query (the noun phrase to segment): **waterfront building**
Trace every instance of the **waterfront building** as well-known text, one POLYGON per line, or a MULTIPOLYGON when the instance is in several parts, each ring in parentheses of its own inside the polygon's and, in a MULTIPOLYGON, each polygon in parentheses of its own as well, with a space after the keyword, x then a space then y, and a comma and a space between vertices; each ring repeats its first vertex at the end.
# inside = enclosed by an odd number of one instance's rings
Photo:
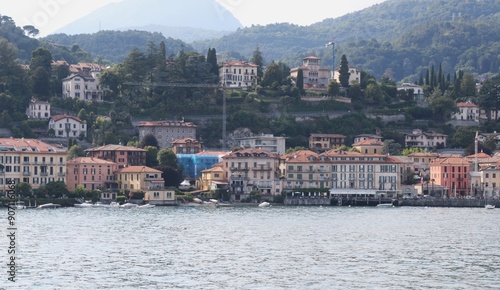
POLYGON ((353 144, 352 147, 358 150, 360 153, 365 154, 382 154, 382 149, 383 151, 384 144, 382 141, 375 139, 367 139, 353 144))
POLYGON ((243 148, 255 148, 271 152, 280 155, 284 155, 286 150, 285 145, 286 137, 276 137, 272 134, 261 134, 259 135, 254 135, 246 137, 237 138, 236 140, 239 142, 239 146, 243 148))
POLYGON ((311 134, 309 138, 309 149, 318 152, 322 152, 333 149, 340 146, 345 145, 345 141, 346 137, 345 135, 337 134, 311 134))
POLYGON ((252 148, 248 148, 233 152, 222 157, 225 163, 225 168, 227 168, 229 193, 230 192, 230 201, 238 201, 250 197, 251 191, 260 191, 264 199, 272 199, 274 195, 278 195, 281 193, 280 188, 280 177, 278 168, 279 164, 279 155, 264 150, 252 148))
POLYGON ((102 146, 90 148, 85 150, 88 157, 92 157, 113 162, 119 167, 117 168, 123 168, 127 166, 137 166, 146 164, 146 150, 140 148, 129 146, 110 144, 102 146))
POLYGON ((250 87, 257 84, 257 73, 258 65, 251 62, 243 61, 234 61, 224 62, 219 68, 219 78, 221 83, 223 87, 233 88, 242 87, 250 87))
POLYGON ((158 170, 145 166, 128 166, 115 171, 115 179, 118 185, 118 189, 126 193, 127 192, 140 191, 144 192, 144 200, 149 202, 150 204, 159 205, 175 205, 175 191, 172 189, 167 189, 164 185, 164 180, 162 177, 162 172, 158 170))
POLYGON ((290 69, 290 74, 291 78, 297 81, 298 75, 298 71, 301 69, 303 73, 303 82, 304 88, 317 88, 326 89, 329 79, 328 81, 329 70, 325 68, 321 68, 321 58, 313 56, 309 56, 305 58, 304 57, 302 66, 290 69))
POLYGON ((319 154, 310 150, 301 150, 281 156, 279 170, 280 168, 280 176, 282 183, 282 189, 285 191, 294 191, 300 189, 327 189, 332 187, 332 181, 330 177, 331 172, 330 165, 326 157, 322 156, 321 159, 319 154))
POLYGON ((41 101, 37 99, 31 99, 31 100, 26 111, 26 115, 27 115, 29 119, 36 119, 45 120, 50 118, 51 116, 51 111, 50 103, 46 101, 41 101))
POLYGON ((407 91, 412 90, 413 92, 413 100, 416 101, 423 101, 425 97, 424 92, 423 86, 411 83, 403 83, 397 86, 397 88, 398 91, 404 91, 409 92, 407 91))
POLYGON ((426 152, 415 152, 417 153, 412 153, 408 155, 412 160, 414 172, 415 175, 424 176, 428 175, 430 172, 430 165, 433 160, 439 158, 440 154, 436 153, 426 152))
POLYGON ((92 157, 79 157, 67 161, 67 177, 66 182, 68 190, 74 191, 79 184, 83 185, 84 188, 89 190, 100 189, 110 189, 115 187, 116 181, 115 183, 114 172, 118 169, 117 164, 113 162, 92 157))
POLYGON ((149 134, 153 135, 157 139, 160 149, 165 148, 172 148, 172 143, 176 140, 189 138, 192 139, 196 139, 196 130, 197 126, 190 122, 185 122, 182 120, 180 121, 151 121, 141 122, 136 126, 139 132, 139 138, 142 140, 145 136, 149 134))
POLYGON ((197 188, 202 191, 206 191, 222 189, 227 189, 228 185, 227 175, 227 171, 224 166, 225 162, 220 162, 209 168, 201 171, 201 177, 197 181, 197 188))
POLYGON ((79 138, 80 136, 87 137, 87 126, 86 122, 79 119, 78 117, 69 115, 57 115, 50 117, 48 125, 48 130, 54 130, 54 136, 60 138, 79 138))
POLYGON ((203 142, 201 142, 195 139, 191 138, 185 138, 183 139, 179 139, 172 142, 171 149, 175 154, 196 154, 203 151, 203 142))
POLYGON ((100 84, 99 79, 100 74, 106 69, 99 64, 89 63, 77 63, 69 66, 70 75, 62 80, 62 94, 63 98, 72 98, 85 101, 102 102, 104 89, 100 84))
POLYGON ((183 167, 183 176, 188 180, 193 181, 201 177, 201 172, 206 169, 211 168, 213 165, 222 161, 222 156, 228 154, 227 152, 211 151, 205 151, 195 154, 176 154, 178 160, 178 164, 183 167))
POLYGON ((432 161, 430 165, 430 178, 429 182, 435 184, 444 186, 445 193, 449 196, 456 197, 465 196, 470 194, 469 180, 470 166, 470 162, 465 157, 440 157, 432 161))
POLYGON ((405 147, 414 147, 426 149, 437 148, 442 148, 446 147, 446 143, 447 135, 434 132, 424 132, 420 129, 414 129, 412 132, 405 135, 405 147))
POLYGON ((20 182, 29 183, 34 190, 45 185, 49 182, 56 181, 60 181, 65 182, 66 172, 66 159, 67 151, 64 147, 43 142, 36 139, 14 138, 0 138, 0 190, 4 192, 8 182, 13 181, 16 185, 20 182))

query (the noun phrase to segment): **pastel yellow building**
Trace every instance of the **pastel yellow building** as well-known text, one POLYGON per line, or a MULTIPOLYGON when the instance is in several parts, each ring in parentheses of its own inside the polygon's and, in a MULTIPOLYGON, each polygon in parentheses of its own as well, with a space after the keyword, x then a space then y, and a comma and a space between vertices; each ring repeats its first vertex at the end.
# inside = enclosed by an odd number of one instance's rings
POLYGON ((15 184, 22 182, 29 183, 34 190, 50 182, 55 181, 61 181, 65 182, 66 170, 66 159, 67 151, 65 147, 49 144, 35 139, 13 138, 0 138, 0 191, 5 191, 5 186, 7 182, 13 180, 15 184))
POLYGON ((135 190, 143 191, 145 194, 144 200, 149 202, 151 204, 162 205, 175 204, 175 191, 168 189, 164 186, 164 180, 162 177, 162 172, 158 170, 145 166, 128 166, 115 171, 115 178, 118 185, 118 189, 124 191, 137 191, 135 190))

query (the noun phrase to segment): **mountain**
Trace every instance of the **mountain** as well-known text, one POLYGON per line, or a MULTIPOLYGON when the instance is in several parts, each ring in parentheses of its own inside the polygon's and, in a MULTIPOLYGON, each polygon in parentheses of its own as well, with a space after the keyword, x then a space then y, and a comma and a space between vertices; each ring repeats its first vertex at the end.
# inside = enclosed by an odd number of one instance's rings
POLYGON ((331 67, 331 48, 324 48, 327 42, 332 41, 336 42, 336 66, 339 62, 341 54, 346 54, 350 64, 368 71, 378 77, 386 73, 398 80, 410 75, 414 77, 422 72, 423 67, 444 62, 449 73, 456 69, 463 69, 473 72, 498 72, 498 67, 494 64, 492 70, 485 70, 485 62, 494 60, 496 55, 493 50, 500 44, 500 34, 496 33, 500 19, 500 0, 389 0, 357 12, 351 13, 335 19, 327 19, 309 26, 301 26, 285 23, 262 26, 258 25, 238 30, 221 38, 207 41, 197 41, 192 43, 193 48, 197 50, 215 46, 218 52, 235 51, 249 58, 258 45, 266 62, 281 61, 292 67, 300 65, 303 57, 314 55, 321 57, 323 66, 331 67), (485 59, 481 57, 483 53, 489 56, 485 59))
MULTIPOLYGON (((162 26, 162 31, 168 31, 167 27, 189 27, 193 29, 197 29, 196 33, 190 32, 191 38, 194 33, 200 35, 199 39, 205 39, 215 32, 230 32, 242 27, 241 23, 227 10, 214 0, 193 0, 173 1, 151 0, 125 0, 117 3, 112 3, 98 9, 88 15, 76 20, 60 29, 56 33, 74 34, 91 33, 97 32, 101 30, 128 30, 132 28, 154 32, 158 32, 158 26, 162 26), (148 30, 153 27, 156 30, 148 30)), ((165 37, 183 38, 181 35, 171 35, 165 34, 165 37)))

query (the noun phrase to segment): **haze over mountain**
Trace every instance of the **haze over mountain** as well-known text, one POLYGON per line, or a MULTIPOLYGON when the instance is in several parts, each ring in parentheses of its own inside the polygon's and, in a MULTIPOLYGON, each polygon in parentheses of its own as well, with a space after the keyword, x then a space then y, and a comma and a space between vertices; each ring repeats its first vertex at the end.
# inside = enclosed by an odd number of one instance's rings
POLYGON ((219 37, 224 33, 230 32, 242 27, 242 24, 224 7, 213 0, 192 0, 174 1, 152 0, 125 0, 118 3, 112 3, 98 9, 86 16, 78 19, 58 30, 57 33, 75 34, 90 33, 94 33, 103 30, 126 30, 133 29, 164 33, 165 37, 171 37, 176 38, 181 35, 192 35, 191 39, 182 39, 185 41, 191 41, 195 39, 202 39, 210 37, 219 37), (198 34, 200 37, 193 37, 198 34))

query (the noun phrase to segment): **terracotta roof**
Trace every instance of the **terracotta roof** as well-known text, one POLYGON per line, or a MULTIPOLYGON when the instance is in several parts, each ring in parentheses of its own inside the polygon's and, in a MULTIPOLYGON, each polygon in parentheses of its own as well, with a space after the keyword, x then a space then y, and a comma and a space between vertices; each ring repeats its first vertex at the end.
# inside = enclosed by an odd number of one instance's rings
POLYGON ((384 143, 376 139, 365 139, 367 140, 360 141, 352 145, 353 146, 384 146, 384 143))
POLYGON ((196 143, 194 144, 203 143, 193 138, 185 138, 183 139, 178 139, 172 142, 172 144, 179 144, 196 143))
POLYGON ((491 156, 483 152, 481 152, 479 153, 467 156, 464 158, 472 159, 477 157, 478 158, 491 158, 491 156))
POLYGON ((307 56, 309 57, 305 57, 304 60, 307 59, 321 59, 319 57, 313 56, 307 56))
POLYGON ((66 154, 66 150, 63 146, 53 145, 35 139, 15 138, 0 138, 0 152, 10 151, 15 152, 38 153, 62 153, 66 154))
POLYGON ((477 107, 477 105, 469 102, 459 102, 455 105, 457 105, 457 107, 477 107))
POLYGON ((63 114, 65 115, 58 115, 52 116, 49 118, 55 121, 60 121, 58 120, 69 118, 67 119, 72 119, 80 123, 82 123, 82 120, 75 116, 69 115, 63 114))
POLYGON ((143 173, 141 172, 150 173, 162 173, 162 171, 152 168, 145 166, 129 166, 117 170, 116 172, 119 173, 143 173))
POLYGON ((118 145, 114 144, 110 144, 106 145, 102 145, 104 146, 90 148, 85 150, 85 152, 105 151, 135 151, 146 152, 146 150, 139 148, 131 146, 118 145))
POLYGON ((439 158, 435 159, 430 163, 433 165, 469 165, 469 161, 466 158, 462 157, 449 157, 447 158, 439 158))
POLYGON ((265 154, 266 156, 270 158, 274 158, 278 157, 278 153, 273 153, 268 151, 255 148, 246 148, 248 149, 239 150, 231 153, 225 156, 222 157, 225 158, 237 158, 251 156, 257 156, 261 154, 265 154))
POLYGON ((254 63, 245 61, 239 60, 241 61, 233 61, 225 62, 224 61, 223 66, 244 66, 259 67, 254 63))
POLYGON ((115 163, 110 161, 104 160, 98 158, 90 157, 78 157, 67 161, 68 165, 69 163, 80 164, 93 164, 110 165, 117 164, 115 163))
POLYGON ((197 127, 197 126, 190 122, 178 121, 144 121, 146 122, 141 122, 136 126, 139 127, 197 127))

